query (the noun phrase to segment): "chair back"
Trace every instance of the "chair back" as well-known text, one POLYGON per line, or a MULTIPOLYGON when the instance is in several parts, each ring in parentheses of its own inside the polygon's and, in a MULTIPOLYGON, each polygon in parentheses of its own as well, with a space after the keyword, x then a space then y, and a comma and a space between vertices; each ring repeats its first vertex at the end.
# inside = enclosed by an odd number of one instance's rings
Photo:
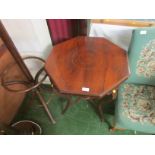
POLYGON ((155 27, 149 27, 145 28, 140 28, 133 30, 132 38, 131 41, 128 53, 129 53, 129 63, 131 74, 129 78, 126 82, 128 83, 145 84, 151 85, 155 85, 155 27))

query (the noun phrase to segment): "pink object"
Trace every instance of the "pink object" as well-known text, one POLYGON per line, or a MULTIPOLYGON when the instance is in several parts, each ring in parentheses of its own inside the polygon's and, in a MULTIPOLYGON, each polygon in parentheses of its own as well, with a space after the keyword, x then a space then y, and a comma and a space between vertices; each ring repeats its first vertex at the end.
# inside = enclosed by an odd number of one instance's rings
POLYGON ((56 44, 72 38, 76 36, 82 35, 86 36, 87 34, 87 20, 85 19, 47 19, 47 21, 51 37, 53 45, 55 45, 56 44))

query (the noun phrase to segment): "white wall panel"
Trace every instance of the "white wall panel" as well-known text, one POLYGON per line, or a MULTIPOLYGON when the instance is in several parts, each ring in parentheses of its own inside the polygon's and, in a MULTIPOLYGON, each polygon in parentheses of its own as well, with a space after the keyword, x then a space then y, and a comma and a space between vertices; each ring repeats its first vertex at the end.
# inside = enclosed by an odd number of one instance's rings
POLYGON ((5 27, 13 41, 19 51, 22 56, 25 55, 36 55, 40 56, 44 58, 48 55, 52 47, 52 45, 46 22, 46 20, 40 19, 6 19, 8 20, 3 19, 2 21, 5 27))
POLYGON ((127 51, 129 46, 132 34, 132 30, 136 28, 135 27, 123 26, 114 25, 102 24, 96 24, 95 23, 91 24, 91 26, 89 36, 94 37, 103 37, 109 40, 122 48, 127 51))
MULTIPOLYGON (((39 19, 11 19, 7 20, 3 19, 2 22, 10 36, 13 41, 19 52, 22 57, 27 56, 38 56, 43 58, 46 59, 49 54, 50 53, 52 48, 52 44, 46 21, 47 20, 39 19)), ((36 61, 28 60, 30 61, 24 61, 31 72, 33 76, 34 76, 40 67, 39 63, 36 61)), ((48 80, 45 82, 49 82, 48 80)))

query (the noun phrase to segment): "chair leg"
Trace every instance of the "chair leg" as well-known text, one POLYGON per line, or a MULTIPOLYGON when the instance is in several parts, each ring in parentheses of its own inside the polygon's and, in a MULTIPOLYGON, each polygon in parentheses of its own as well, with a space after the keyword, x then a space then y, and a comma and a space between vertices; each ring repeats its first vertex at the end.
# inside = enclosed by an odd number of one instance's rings
POLYGON ((111 127, 110 130, 112 132, 119 130, 120 131, 125 131, 126 129, 117 128, 113 127, 111 127))
POLYGON ((44 99, 39 90, 37 88, 36 93, 40 101, 44 108, 44 109, 48 115, 49 117, 49 118, 54 125, 56 122, 54 118, 50 112, 45 100, 44 99))

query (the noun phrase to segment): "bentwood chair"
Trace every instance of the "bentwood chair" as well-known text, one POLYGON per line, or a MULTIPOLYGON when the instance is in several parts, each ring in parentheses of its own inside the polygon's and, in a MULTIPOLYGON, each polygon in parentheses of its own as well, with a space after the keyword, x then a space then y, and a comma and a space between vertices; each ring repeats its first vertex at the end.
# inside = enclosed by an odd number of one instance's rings
POLYGON ((129 129, 146 133, 155 133, 155 27, 150 27, 152 28, 142 28, 134 30, 133 33, 131 42, 129 50, 129 62, 131 73, 131 75, 127 81, 121 85, 118 91, 118 96, 116 101, 115 116, 115 123, 114 127, 118 129, 118 128, 129 129))
POLYGON ((33 56, 23 57, 23 61, 30 60, 36 60, 35 62, 35 64, 37 60, 40 64, 41 62, 40 68, 36 73, 33 78, 33 81, 24 80, 18 79, 8 79, 7 75, 8 75, 9 72, 11 72, 12 68, 17 64, 14 62, 8 65, 4 70, 1 75, 1 83, 3 87, 7 90, 11 92, 18 93, 26 93, 30 92, 32 93, 30 102, 29 104, 33 102, 34 96, 35 95, 37 95, 38 96, 41 103, 43 107, 48 115, 49 118, 54 125, 56 122, 52 114, 49 110, 47 103, 51 98, 46 102, 44 98, 41 93, 42 89, 41 90, 41 85, 45 80, 47 77, 46 71, 40 80, 41 73, 42 74, 44 71, 44 65, 45 61, 41 58, 33 56), (26 87, 23 89, 14 89, 13 85, 23 85, 26 87))

